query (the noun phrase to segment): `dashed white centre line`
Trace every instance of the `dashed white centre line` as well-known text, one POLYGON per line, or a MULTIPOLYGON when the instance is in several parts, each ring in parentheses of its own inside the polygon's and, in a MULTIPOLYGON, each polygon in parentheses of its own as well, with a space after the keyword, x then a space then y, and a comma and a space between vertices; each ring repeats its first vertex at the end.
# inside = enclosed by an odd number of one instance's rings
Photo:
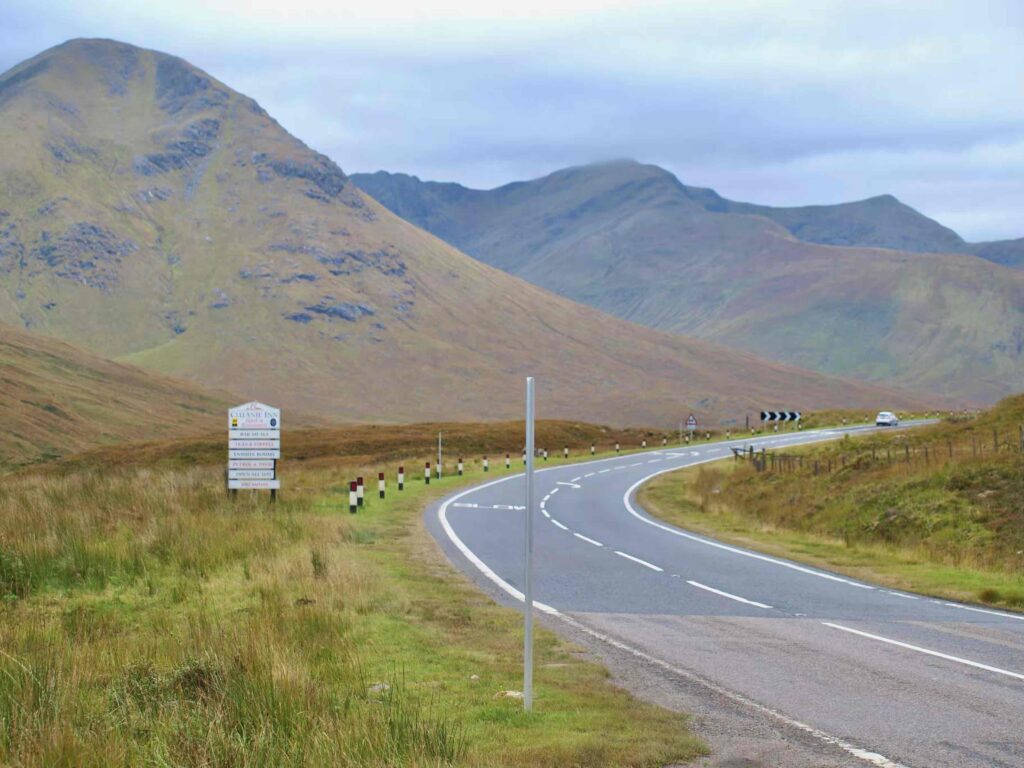
POLYGON ((599 470, 598 474, 602 474, 607 473, 611 471, 610 469, 601 469, 603 470, 599 470))
POLYGON ((594 472, 590 472, 588 473, 587 473, 582 477, 587 478, 588 478, 593 476, 598 473, 594 472))
POLYGON ((588 537, 577 532, 573 532, 574 536, 586 542, 598 547, 603 547, 603 544, 595 540, 588 537))
POLYGON ((615 549, 615 554, 644 566, 657 572, 662 572, 663 569, 646 561, 615 549))
POLYGON ((771 609, 771 606, 722 591, 700 583, 687 579, 687 583, 695 587, 738 602, 765 609, 771 609))
POLYGON ((929 649, 844 626, 828 622, 822 622, 822 625, 835 629, 895 646, 968 666, 999 674, 1024 681, 1024 674, 1018 673, 929 649))
POLYGON ((551 522, 555 525, 563 530, 569 531, 568 530, 567 526, 566 526, 556 519, 552 518, 550 518, 551 522))

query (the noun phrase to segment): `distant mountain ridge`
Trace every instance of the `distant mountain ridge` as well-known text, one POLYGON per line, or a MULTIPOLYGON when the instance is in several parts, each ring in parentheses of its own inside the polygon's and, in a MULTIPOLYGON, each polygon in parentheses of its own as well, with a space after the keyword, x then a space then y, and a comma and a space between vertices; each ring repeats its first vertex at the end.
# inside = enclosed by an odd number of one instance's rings
POLYGON ((552 294, 481 263, 398 217, 362 193, 334 162, 287 133, 257 103, 179 58, 108 40, 75 40, 51 49, 0 76, 0 321, 69 341, 103 355, 329 420, 383 422, 511 418, 521 414, 523 376, 538 377, 541 415, 604 423, 652 425, 674 423, 682 409, 696 409, 710 419, 737 418, 766 405, 818 407, 888 403, 897 408, 920 403, 914 396, 795 369, 712 344, 641 328, 552 294))
POLYGON ((484 191, 424 181, 402 174, 353 174, 352 181, 385 206, 473 256, 559 294, 629 320, 663 330, 694 335, 823 372, 988 402, 1024 388, 1024 272, 1002 268, 1019 264, 1024 240, 968 245, 953 232, 887 195, 842 205, 779 208, 729 201, 709 189, 686 186, 664 169, 631 161, 615 161, 561 170, 544 177, 484 191))

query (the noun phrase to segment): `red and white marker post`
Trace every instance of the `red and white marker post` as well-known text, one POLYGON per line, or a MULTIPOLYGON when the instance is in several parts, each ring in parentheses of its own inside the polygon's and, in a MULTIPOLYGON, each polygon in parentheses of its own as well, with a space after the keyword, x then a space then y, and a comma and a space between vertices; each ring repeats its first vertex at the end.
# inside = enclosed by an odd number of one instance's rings
POLYGON ((357 481, 351 481, 349 485, 349 507, 350 514, 356 514, 357 510, 358 502, 357 481))
POLYGON ((379 472, 378 479, 379 499, 385 499, 385 477, 383 472, 379 472))
POLYGON ((364 503, 365 488, 364 487, 364 480, 361 476, 357 478, 357 505, 361 507, 364 503))
POLYGON ((431 465, 429 461, 425 463, 424 476, 425 484, 429 485, 431 481, 431 465))

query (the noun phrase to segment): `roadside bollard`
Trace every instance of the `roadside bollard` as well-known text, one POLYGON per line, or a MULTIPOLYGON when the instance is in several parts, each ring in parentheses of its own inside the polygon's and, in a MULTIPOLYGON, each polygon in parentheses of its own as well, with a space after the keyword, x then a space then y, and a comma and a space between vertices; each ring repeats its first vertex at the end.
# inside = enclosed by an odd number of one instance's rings
MULTIPOLYGON (((592 456, 595 455, 595 445, 592 444, 590 447, 590 452, 592 456)), ((1022 444, 1024 444, 1024 438, 1022 438, 1022 444)))
POLYGON ((349 500, 350 514, 356 514, 358 503, 357 481, 351 481, 349 489, 349 500))
POLYGON ((457 463, 457 471, 459 477, 463 476, 463 460, 460 456, 457 463))
POLYGON ((405 475, 404 470, 404 466, 400 466, 398 470, 398 474, 397 478, 398 484, 398 490, 403 492, 404 488, 404 477, 405 475))
POLYGON ((425 484, 429 485, 431 481, 431 465, 429 461, 425 463, 424 478, 425 484))
POLYGON ((620 446, 619 442, 616 442, 615 445, 615 449, 616 453, 619 453, 620 451, 620 446))
POLYGON ((543 452, 543 460, 546 462, 548 459, 548 453, 547 449, 544 449, 543 452))
POLYGON ((642 446, 641 444, 642 449, 646 449, 647 445, 647 443, 646 439, 643 439, 642 442, 642 446))
POLYGON ((380 472, 378 477, 379 499, 385 499, 385 477, 383 472, 380 472))
POLYGON ((442 462, 438 461, 436 465, 436 476, 439 481, 442 477, 442 462))
POLYGON ((485 455, 483 458, 483 470, 486 474, 489 470, 489 463, 488 459, 485 455))
POLYGON ((361 476, 357 478, 357 503, 359 507, 363 506, 364 502, 364 493, 365 495, 364 480, 361 476))
POLYGON ((667 446, 667 438, 663 437, 663 442, 662 440, 663 447, 667 446))
POLYGON ((564 458, 567 459, 568 459, 569 455, 569 451, 568 447, 565 447, 564 450, 564 458))
POLYGON ((507 470, 510 469, 511 462, 510 461, 510 454, 506 452, 505 463, 505 467, 507 470))
POLYGON ((527 459, 526 455, 526 451, 524 449, 522 456, 522 460, 524 467, 526 464, 527 459))
POLYGON ((727 441, 729 438, 730 440, 731 434, 730 430, 727 430, 726 433, 726 437, 727 441))
POLYGON ((706 432, 706 440, 710 440, 710 432, 706 432))

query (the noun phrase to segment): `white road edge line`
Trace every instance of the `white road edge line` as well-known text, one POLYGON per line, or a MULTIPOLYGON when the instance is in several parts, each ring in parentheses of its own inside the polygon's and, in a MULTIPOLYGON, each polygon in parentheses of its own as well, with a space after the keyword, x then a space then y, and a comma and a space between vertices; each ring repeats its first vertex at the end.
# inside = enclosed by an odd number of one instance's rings
POLYGON ((797 564, 784 561, 765 555, 745 550, 701 537, 659 522, 641 515, 631 504, 630 498, 637 489, 652 478, 671 472, 721 460, 716 457, 694 462, 683 467, 673 467, 660 470, 640 479, 627 489, 623 497, 623 503, 628 513, 642 522, 674 535, 736 554, 766 562, 810 575, 859 588, 869 590, 875 589, 872 585, 863 584, 831 574, 814 570, 797 564))
POLYGON ((1014 678, 1024 681, 1024 674, 1018 673, 925 648, 867 632, 828 622, 822 622, 822 625, 835 629, 913 651, 976 668, 1014 678))
POLYGON ((887 591, 888 594, 902 598, 916 600, 920 599, 921 597, 902 593, 894 591, 887 591))
POLYGON ((600 542, 597 541, 577 532, 573 532, 574 536, 586 542, 598 547, 603 547, 604 545, 600 542))
POLYGON ((1005 618, 1009 618, 1017 620, 1024 621, 1024 615, 1014 614, 998 611, 974 607, 943 601, 938 601, 941 605, 958 609, 993 615, 1005 618))
POLYGON ((639 564, 657 572, 663 572, 663 569, 646 561, 618 550, 614 550, 615 554, 639 564))
POLYGON ((735 601, 765 609, 771 609, 771 606, 722 591, 688 579, 686 583, 695 587, 735 601))

